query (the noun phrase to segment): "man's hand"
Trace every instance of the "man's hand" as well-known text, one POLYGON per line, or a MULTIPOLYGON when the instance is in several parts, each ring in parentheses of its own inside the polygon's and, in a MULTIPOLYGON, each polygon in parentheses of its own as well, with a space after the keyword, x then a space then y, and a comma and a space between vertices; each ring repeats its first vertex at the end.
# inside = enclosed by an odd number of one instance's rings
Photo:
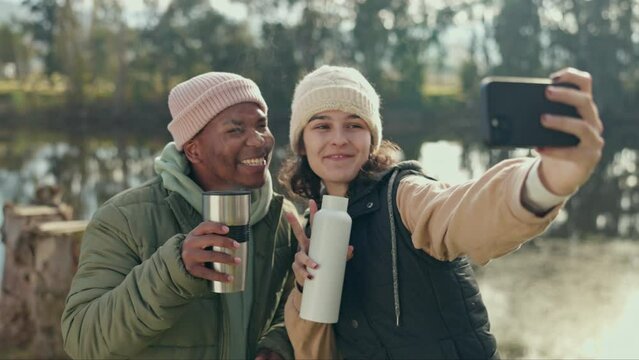
POLYGON ((182 260, 187 271, 193 276, 213 281, 230 282, 234 279, 232 276, 227 274, 218 272, 205 266, 205 263, 209 262, 236 265, 240 263, 241 259, 222 252, 218 252, 211 250, 205 248, 214 246, 232 249, 237 248, 241 245, 233 239, 223 236, 229 232, 228 227, 220 223, 210 221, 206 221, 201 223, 188 234, 182 246, 181 254, 182 260))
POLYGON ((546 147, 537 149, 541 156, 539 171, 540 180, 549 191, 557 195, 564 196, 574 193, 590 177, 601 157, 604 141, 601 135, 603 131, 603 125, 592 96, 592 80, 589 73, 570 68, 568 68, 551 75, 554 83, 571 83, 576 85, 579 90, 564 87, 548 86, 546 93, 547 99, 575 106, 583 120, 567 117, 547 114, 542 116, 542 125, 548 128, 572 134, 580 139, 580 143, 573 147, 558 148, 546 147))
POLYGON ((283 357, 278 353, 269 349, 263 348, 264 349, 260 349, 256 355, 255 360, 283 360, 283 357))

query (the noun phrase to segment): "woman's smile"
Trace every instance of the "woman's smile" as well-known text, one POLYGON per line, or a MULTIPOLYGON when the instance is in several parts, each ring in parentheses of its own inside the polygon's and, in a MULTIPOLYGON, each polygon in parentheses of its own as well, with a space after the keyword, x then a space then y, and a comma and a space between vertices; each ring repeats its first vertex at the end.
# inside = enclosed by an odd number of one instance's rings
POLYGON ((353 155, 345 154, 331 154, 333 155, 328 155, 323 158, 330 160, 334 160, 338 161, 352 159, 353 157, 353 155))

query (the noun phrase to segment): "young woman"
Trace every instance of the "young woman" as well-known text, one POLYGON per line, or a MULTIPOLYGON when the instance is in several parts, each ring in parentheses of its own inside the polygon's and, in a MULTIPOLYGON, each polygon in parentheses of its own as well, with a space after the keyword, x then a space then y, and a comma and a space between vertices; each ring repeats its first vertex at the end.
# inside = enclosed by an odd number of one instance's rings
POLYGON ((548 99, 576 106, 583 120, 546 115, 541 119, 544 126, 573 134, 581 139, 577 147, 538 149, 541 157, 510 159, 497 164, 476 180, 453 186, 427 178, 414 162, 397 162, 399 148, 382 139, 379 97, 369 82, 354 68, 323 66, 303 78, 295 89, 290 127, 290 142, 294 156, 287 161, 280 174, 280 182, 293 194, 310 200, 311 218, 324 193, 349 197, 349 213, 353 221, 350 240, 352 257, 347 264, 338 324, 315 323, 298 318, 305 279, 312 279, 307 269, 320 267, 307 254, 309 239, 293 216, 289 217, 301 246, 293 265, 297 286, 286 304, 285 323, 297 358, 497 358, 496 342, 490 331, 489 321, 468 258, 480 265, 516 249, 525 241, 543 232, 556 216, 565 200, 587 180, 599 160, 603 145, 601 121, 591 95, 591 80, 589 74, 573 69, 562 70, 553 76, 554 82, 571 82, 581 90, 549 86, 547 92, 548 99))

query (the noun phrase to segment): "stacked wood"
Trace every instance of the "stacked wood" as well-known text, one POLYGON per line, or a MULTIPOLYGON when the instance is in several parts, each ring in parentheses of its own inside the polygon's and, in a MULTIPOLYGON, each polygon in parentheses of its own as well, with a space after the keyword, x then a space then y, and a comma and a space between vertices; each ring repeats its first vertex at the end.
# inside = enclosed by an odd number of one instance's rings
POLYGON ((0 353, 11 354, 15 357, 36 358, 62 358, 66 357, 62 347, 60 319, 71 281, 77 267, 81 236, 86 227, 87 221, 68 221, 69 215, 66 209, 56 206, 21 206, 5 205, 4 210, 4 223, 2 229, 2 237, 5 244, 5 263, 0 296, 0 353))

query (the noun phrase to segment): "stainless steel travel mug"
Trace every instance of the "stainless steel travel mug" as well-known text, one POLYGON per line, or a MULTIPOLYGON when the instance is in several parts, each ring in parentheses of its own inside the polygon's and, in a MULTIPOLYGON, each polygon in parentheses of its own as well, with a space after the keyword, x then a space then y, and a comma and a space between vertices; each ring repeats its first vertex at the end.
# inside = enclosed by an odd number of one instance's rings
POLYGON ((235 240, 240 243, 240 247, 236 249, 231 249, 220 247, 211 247, 214 251, 226 253, 241 259, 241 263, 234 265, 215 263, 209 263, 207 267, 213 268, 217 271, 231 275, 235 278, 230 282, 224 282, 212 281, 211 290, 216 293, 227 293, 244 291, 248 258, 248 242, 250 234, 249 220, 250 216, 251 191, 237 190, 239 191, 211 191, 203 193, 203 216, 204 220, 219 222, 224 224, 229 227, 229 232, 226 236, 235 240))

